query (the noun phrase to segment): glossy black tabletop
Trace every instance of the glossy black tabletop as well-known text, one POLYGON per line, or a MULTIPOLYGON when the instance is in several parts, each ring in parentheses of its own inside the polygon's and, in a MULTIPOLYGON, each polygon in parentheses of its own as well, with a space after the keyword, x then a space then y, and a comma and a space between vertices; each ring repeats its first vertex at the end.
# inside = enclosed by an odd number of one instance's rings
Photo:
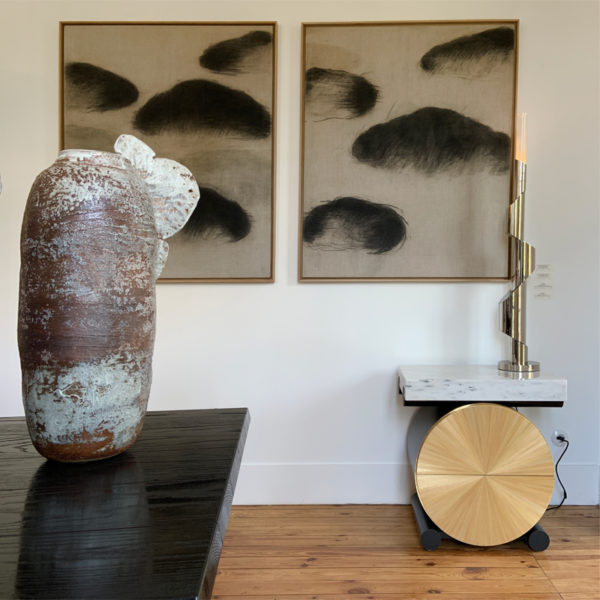
POLYGON ((0 598, 79 599, 183 599, 210 598, 249 423, 248 409, 149 412, 146 417, 142 433, 131 449, 112 459, 80 464, 63 464, 47 461, 37 454, 29 440, 24 418, 0 418, 0 598))

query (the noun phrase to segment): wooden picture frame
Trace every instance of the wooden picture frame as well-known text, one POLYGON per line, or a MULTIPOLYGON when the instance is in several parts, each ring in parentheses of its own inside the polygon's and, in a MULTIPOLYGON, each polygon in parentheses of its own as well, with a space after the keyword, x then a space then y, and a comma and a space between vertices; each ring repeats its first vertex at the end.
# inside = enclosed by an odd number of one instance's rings
POLYGON ((518 20, 488 20, 484 21, 428 21, 360 23, 305 23, 302 28, 301 153, 299 236, 299 282, 353 281, 503 281, 509 278, 508 208, 512 200, 513 154, 517 78, 518 20))
POLYGON ((113 143, 120 134, 129 133, 144 141, 161 157, 173 159, 187 166, 195 176, 201 191, 201 198, 194 213, 184 228, 169 240, 169 257, 159 282, 274 282, 276 53, 277 31, 274 22, 60 22, 60 147, 113 151, 113 143))

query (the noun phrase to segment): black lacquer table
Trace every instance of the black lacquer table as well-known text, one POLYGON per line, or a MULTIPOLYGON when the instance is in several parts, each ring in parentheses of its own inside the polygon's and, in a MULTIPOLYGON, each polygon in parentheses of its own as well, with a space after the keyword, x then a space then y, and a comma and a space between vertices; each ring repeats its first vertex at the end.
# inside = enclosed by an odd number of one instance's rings
POLYGON ((63 464, 47 461, 37 454, 29 440, 24 418, 0 418, 0 598, 78 599, 210 599, 250 419, 247 409, 210 410, 149 412, 140 437, 131 449, 112 459, 82 464, 63 464))

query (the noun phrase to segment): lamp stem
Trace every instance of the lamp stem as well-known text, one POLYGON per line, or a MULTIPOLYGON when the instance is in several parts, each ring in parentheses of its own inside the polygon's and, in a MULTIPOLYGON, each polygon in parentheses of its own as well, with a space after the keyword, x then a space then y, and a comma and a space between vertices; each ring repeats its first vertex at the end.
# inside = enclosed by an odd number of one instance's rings
POLYGON ((511 271, 514 288, 501 300, 502 320, 501 331, 512 338, 511 360, 499 361, 498 368, 502 371, 517 373, 531 373, 539 371, 539 363, 528 361, 528 351, 526 343, 526 280, 535 268, 535 249, 529 244, 523 240, 524 232, 524 212, 526 177, 526 163, 518 158, 515 161, 515 191, 514 200, 510 207, 510 222, 509 231, 511 246, 511 271))

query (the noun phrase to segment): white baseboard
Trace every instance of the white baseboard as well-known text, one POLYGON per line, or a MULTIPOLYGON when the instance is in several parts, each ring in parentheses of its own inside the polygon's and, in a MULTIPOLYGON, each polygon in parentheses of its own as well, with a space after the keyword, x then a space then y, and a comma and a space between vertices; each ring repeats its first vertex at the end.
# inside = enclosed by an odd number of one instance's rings
MULTIPOLYGON (((600 466, 592 464, 565 464, 561 463, 559 466, 559 474, 568 494, 565 504, 576 505, 595 505, 599 504, 600 489, 600 466)), ((551 504, 558 504, 562 499, 563 493, 556 479, 553 495, 551 500, 551 504)))
MULTIPOLYGON (((408 504, 415 489, 411 469, 408 464, 394 463, 374 463, 262 464, 242 464, 235 493, 234 504, 243 505, 268 504, 408 504)), ((569 495, 564 504, 581 505, 596 505, 599 501, 599 466, 592 464, 560 464, 559 473, 569 495)), ((562 499, 562 491, 557 482, 550 504, 557 504, 562 499)))

